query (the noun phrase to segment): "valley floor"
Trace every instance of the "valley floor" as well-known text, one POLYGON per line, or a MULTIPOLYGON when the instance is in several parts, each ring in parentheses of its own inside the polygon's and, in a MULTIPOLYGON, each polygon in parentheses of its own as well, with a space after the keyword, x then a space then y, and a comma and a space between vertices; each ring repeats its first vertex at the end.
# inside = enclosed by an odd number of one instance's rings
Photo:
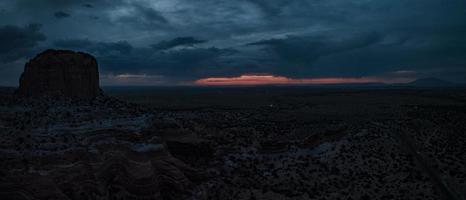
POLYGON ((9 95, 3 95, 0 107, 0 128, 2 136, 0 146, 1 172, 0 195, 16 199, 26 198, 85 199, 314 199, 464 199, 466 195, 466 124, 466 90, 316 90, 276 88, 226 89, 214 89, 199 90, 177 89, 162 89, 134 91, 109 91, 111 98, 104 97, 88 102, 45 100, 17 100, 9 95))

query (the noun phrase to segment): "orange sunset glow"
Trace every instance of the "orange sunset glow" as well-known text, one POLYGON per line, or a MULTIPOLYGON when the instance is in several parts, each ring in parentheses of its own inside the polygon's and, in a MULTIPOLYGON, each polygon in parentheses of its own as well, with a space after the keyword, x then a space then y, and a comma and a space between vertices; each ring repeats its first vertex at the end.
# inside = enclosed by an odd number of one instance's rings
POLYGON ((298 79, 290 78, 282 76, 268 75, 242 75, 238 77, 215 77, 200 79, 195 82, 196 85, 213 86, 243 85, 314 85, 337 84, 379 83, 404 83, 412 81, 412 79, 406 78, 394 78, 372 77, 336 77, 314 78, 308 78, 298 79))

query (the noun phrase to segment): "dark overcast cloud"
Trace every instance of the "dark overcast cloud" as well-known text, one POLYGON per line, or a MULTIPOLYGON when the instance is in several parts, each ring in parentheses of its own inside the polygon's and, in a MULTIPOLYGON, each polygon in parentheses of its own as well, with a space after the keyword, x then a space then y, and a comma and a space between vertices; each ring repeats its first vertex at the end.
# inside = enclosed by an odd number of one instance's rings
POLYGON ((86 3, 81 6, 88 8, 93 8, 94 6, 93 5, 89 3, 86 3))
POLYGON ((107 55, 116 53, 123 54, 128 54, 132 52, 133 46, 126 41, 110 42, 97 42, 91 41, 87 39, 70 39, 66 40, 59 40, 55 41, 54 46, 59 47, 57 48, 71 49, 83 51, 88 51, 93 53, 97 55, 107 55))
POLYGON ((247 73, 266 73, 296 77, 345 76, 374 76, 405 70, 416 71, 419 76, 433 76, 454 81, 466 81, 466 0, 440 0, 353 0, 240 0, 236 1, 224 0, 157 0, 41 0, 37 1, 18 0, 14 1, 0 1, 0 42, 0 53, 1 69, 12 73, 0 72, 0 76, 19 76, 13 68, 23 68, 21 62, 42 50, 49 48, 64 48, 91 52, 98 58, 103 74, 146 74, 151 77, 161 77, 173 83, 191 81, 198 78, 217 76, 234 76, 247 73))
POLYGON ((40 41, 44 41, 46 38, 46 36, 40 32, 41 25, 37 24, 31 24, 24 27, 20 27, 15 25, 10 25, 0 26, 0 61, 5 62, 11 62, 31 53, 31 51, 40 41))
POLYGON ((60 19, 70 17, 71 15, 67 13, 62 11, 57 11, 59 12, 55 12, 54 15, 56 18, 60 19))
POLYGON ((199 44, 207 42, 208 41, 202 40, 200 40, 193 37, 179 37, 174 39, 166 41, 162 41, 156 44, 150 46, 154 49, 157 50, 164 50, 176 47, 183 46, 192 46, 196 44, 199 44))

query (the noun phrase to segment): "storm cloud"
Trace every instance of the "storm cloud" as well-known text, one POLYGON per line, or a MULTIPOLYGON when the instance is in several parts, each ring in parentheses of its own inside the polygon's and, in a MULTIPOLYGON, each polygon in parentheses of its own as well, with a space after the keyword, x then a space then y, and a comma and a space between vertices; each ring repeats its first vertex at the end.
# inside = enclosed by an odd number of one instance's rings
POLYGON ((286 61, 300 65, 312 66, 315 61, 321 57, 324 56, 359 48, 363 48, 380 41, 383 37, 378 34, 374 33, 364 34, 348 38, 338 39, 330 38, 322 36, 317 37, 315 36, 289 36, 283 39, 270 39, 251 43, 248 45, 257 45, 264 46, 264 50, 268 50, 272 51, 284 61, 286 61))
POLYGON ((116 53, 123 54, 127 54, 132 52, 133 46, 126 41, 110 42, 99 42, 93 41, 86 39, 68 39, 66 40, 58 40, 54 42, 55 46, 59 48, 72 49, 91 52, 93 53, 97 53, 100 55, 107 55, 116 53))
POLYGON ((154 49, 159 50, 164 50, 180 46, 192 46, 196 44, 199 44, 207 42, 208 41, 202 40, 200 40, 193 37, 179 37, 174 39, 166 41, 162 41, 156 44, 150 46, 154 49))
POLYGON ((30 24, 23 27, 12 25, 0 26, 0 61, 7 62, 14 61, 23 57, 30 54, 33 48, 37 46, 39 42, 46 40, 46 36, 40 32, 41 24, 30 24))
POLYGON ((0 58, 3 63, 16 62, 48 48, 63 48, 90 52, 98 58, 103 74, 129 74, 139 78, 150 77, 163 77, 164 82, 192 82, 198 78, 239 76, 243 74, 270 74, 292 78, 377 76, 402 71, 413 71, 419 78, 431 76, 459 82, 466 80, 466 11, 466 2, 462 0, 439 1, 435 0, 377 1, 357 0, 353 1, 341 0, 322 1, 318 0, 241 0, 237 1, 221 0, 162 0, 158 1, 142 0, 69 0, 59 1, 53 0, 35 1, 0 1, 1 13, 0 33, 3 46, 0 50, 0 58), (38 26, 30 23, 43 23, 42 29, 38 26), (62 12, 61 18, 53 15, 62 12))
POLYGON ((54 13, 54 16, 59 19, 66 18, 70 17, 71 15, 65 12, 61 11, 58 11, 54 13))

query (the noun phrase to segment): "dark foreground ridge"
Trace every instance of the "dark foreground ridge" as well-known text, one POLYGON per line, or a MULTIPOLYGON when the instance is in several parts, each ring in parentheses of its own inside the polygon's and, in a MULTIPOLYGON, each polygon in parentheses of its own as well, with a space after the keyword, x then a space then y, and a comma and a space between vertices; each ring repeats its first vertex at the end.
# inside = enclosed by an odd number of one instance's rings
POLYGON ((55 50, 49 49, 39 54, 28 62, 26 63, 24 71, 21 76, 20 81, 20 85, 17 93, 22 96, 34 97, 43 96, 63 96, 68 97, 91 98, 98 96, 101 92, 99 85, 99 78, 97 61, 92 55, 85 53, 66 50, 55 50))

